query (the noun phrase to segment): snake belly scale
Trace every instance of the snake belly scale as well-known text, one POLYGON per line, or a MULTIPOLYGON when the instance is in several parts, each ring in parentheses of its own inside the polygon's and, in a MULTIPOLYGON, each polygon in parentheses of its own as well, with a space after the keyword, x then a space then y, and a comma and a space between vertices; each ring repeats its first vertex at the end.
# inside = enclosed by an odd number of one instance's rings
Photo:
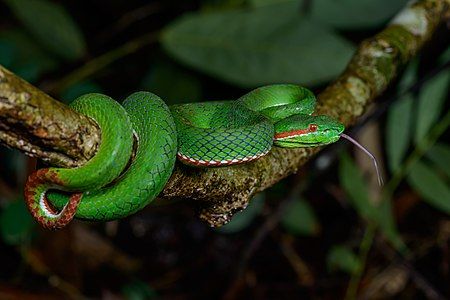
POLYGON ((283 84, 266 86, 254 90, 235 101, 219 101, 167 106, 159 97, 149 92, 138 92, 131 95, 124 101, 123 108, 109 97, 99 94, 87 94, 74 101, 71 107, 95 120, 102 130, 102 140, 96 155, 86 165, 73 169, 51 168, 41 169, 29 176, 25 190, 25 198, 29 209, 38 222, 46 228, 60 228, 68 224, 73 217, 87 220, 106 221, 125 217, 143 208, 159 194, 170 177, 177 157, 183 164, 199 167, 217 167, 249 162, 266 155, 274 144, 283 147, 310 147, 335 142, 344 129, 342 124, 327 116, 312 116, 315 106, 315 97, 308 89, 295 85, 283 84), (133 144, 133 134, 135 138, 134 157, 130 160, 133 144))

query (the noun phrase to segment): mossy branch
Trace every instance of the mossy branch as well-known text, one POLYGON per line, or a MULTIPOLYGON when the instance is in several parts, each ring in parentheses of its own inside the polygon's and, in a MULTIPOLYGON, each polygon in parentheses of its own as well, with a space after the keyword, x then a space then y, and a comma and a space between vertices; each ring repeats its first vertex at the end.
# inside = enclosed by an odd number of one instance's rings
MULTIPOLYGON (((373 37, 362 42, 343 74, 318 95, 319 100, 317 114, 326 114, 337 118, 347 126, 354 124, 371 102, 383 92, 409 60, 414 57, 435 31, 439 24, 450 17, 450 0, 422 0, 410 4, 399 13, 384 30, 373 37)), ((21 80, 7 70, 0 67, 0 142, 57 165, 71 167, 81 164, 94 155, 96 147, 100 140, 99 129, 87 118, 79 115, 29 84, 21 80)), ((309 159, 321 149, 317 148, 287 149, 274 147, 268 155, 252 163, 229 167, 201 169, 187 167, 177 164, 171 178, 160 196, 160 200, 194 200, 202 203, 200 217, 213 226, 218 226, 227 222, 235 212, 245 208, 252 196, 276 183, 287 176, 296 172, 309 159)))

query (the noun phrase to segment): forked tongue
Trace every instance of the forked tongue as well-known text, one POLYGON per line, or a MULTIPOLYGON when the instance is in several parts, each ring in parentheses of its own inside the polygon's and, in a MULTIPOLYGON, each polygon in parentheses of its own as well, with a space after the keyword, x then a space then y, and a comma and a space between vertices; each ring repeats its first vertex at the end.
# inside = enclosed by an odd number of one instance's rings
POLYGON ((359 148, 371 158, 374 164, 376 171, 379 185, 382 186, 383 184, 383 180, 378 167, 377 161, 374 155, 365 148, 355 140, 351 137, 343 133, 339 135, 341 136, 341 137, 346 139, 355 145, 359 148))

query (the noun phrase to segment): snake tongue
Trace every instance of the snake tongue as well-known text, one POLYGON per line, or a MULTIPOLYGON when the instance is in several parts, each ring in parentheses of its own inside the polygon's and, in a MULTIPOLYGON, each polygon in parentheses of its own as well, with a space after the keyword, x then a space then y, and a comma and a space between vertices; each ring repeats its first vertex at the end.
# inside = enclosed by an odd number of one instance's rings
POLYGON ((340 136, 345 139, 346 139, 355 145, 371 158, 373 162, 377 175, 379 186, 383 186, 383 179, 379 170, 379 168, 375 156, 364 147, 355 140, 349 136, 343 133, 342 132, 340 136))

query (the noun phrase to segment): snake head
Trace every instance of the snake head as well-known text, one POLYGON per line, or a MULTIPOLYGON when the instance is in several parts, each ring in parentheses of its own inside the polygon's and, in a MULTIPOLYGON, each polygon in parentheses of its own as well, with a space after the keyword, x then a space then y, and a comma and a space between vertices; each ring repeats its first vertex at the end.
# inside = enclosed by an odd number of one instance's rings
POLYGON ((343 124, 328 116, 314 116, 299 114, 297 114, 281 120, 274 124, 275 128, 274 145, 281 147, 295 148, 298 147, 310 147, 324 145, 336 142, 345 128, 343 124))

